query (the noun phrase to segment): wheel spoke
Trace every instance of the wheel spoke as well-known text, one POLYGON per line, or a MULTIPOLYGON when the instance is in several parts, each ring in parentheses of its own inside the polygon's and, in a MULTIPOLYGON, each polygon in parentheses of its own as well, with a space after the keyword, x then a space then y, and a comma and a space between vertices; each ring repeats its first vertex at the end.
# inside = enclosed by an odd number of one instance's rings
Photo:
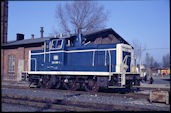
POLYGON ((74 91, 78 89, 79 87, 79 83, 77 83, 77 79, 78 81, 77 77, 75 78, 69 78, 65 81, 64 79, 64 87, 68 90, 74 90, 74 91))
POLYGON ((96 81, 92 79, 88 79, 88 83, 85 84, 84 87, 85 85, 85 90, 89 92, 97 92, 99 88, 99 86, 98 86, 96 81))
POLYGON ((53 85, 51 81, 49 80, 46 84, 46 88, 50 89, 51 87, 52 89, 53 85))
POLYGON ((61 77, 56 77, 56 81, 55 88, 58 89, 61 85, 61 77))
POLYGON ((47 89, 48 88, 59 88, 61 84, 61 77, 55 76, 51 76, 49 80, 45 83, 47 89))

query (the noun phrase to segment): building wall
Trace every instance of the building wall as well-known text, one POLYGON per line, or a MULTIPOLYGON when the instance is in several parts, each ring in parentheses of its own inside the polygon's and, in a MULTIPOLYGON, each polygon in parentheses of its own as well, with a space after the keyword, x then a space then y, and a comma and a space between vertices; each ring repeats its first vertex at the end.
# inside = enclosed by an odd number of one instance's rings
POLYGON ((8 1, 1 1, 1 44, 4 43, 8 42, 7 41, 7 32, 8 18, 8 1))
POLYGON ((20 81, 21 79, 21 72, 17 72, 22 68, 23 68, 23 71, 28 71, 28 62, 29 54, 29 50, 36 50, 41 49, 44 47, 42 46, 38 47, 20 47, 12 49, 1 49, 1 61, 4 61, 2 62, 1 63, 1 70, 2 80, 11 81, 20 81), (15 55, 15 72, 13 73, 9 73, 8 70, 8 55, 15 55), (19 64, 19 60, 24 62, 24 67, 20 67, 23 65, 17 65, 19 64), (3 53, 5 54, 2 54, 3 53))
POLYGON ((4 51, 5 50, 1 49, 1 80, 3 78, 4 68, 4 51))
POLYGON ((92 43, 93 44, 114 44, 118 42, 119 40, 112 34, 107 35, 109 36, 103 37, 99 37, 95 39, 92 43))

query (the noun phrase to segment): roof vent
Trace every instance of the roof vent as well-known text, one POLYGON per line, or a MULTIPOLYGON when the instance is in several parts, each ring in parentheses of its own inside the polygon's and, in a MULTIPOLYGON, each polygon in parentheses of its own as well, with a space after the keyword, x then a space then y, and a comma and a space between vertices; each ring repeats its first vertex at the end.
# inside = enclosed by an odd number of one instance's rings
POLYGON ((57 35, 55 33, 54 38, 57 38, 57 35))
POLYGON ((63 34, 61 32, 59 35, 59 38, 62 38, 63 36, 63 34))
POLYGON ((24 34, 17 33, 16 36, 17 34, 17 41, 20 40, 24 40, 24 34))
POLYGON ((31 39, 34 39, 34 34, 31 34, 31 39))

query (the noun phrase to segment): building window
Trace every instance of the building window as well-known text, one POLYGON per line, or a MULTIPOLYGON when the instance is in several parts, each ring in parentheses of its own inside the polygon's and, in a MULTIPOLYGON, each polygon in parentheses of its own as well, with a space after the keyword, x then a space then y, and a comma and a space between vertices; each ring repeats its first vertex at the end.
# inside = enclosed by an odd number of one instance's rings
POLYGON ((8 55, 8 72, 10 73, 14 73, 15 71, 15 55, 8 55))

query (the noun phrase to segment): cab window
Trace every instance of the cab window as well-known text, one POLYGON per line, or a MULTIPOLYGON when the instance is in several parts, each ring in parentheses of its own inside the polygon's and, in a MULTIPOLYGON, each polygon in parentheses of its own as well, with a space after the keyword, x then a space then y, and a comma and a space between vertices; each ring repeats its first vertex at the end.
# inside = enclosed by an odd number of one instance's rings
POLYGON ((58 49, 62 48, 62 40, 52 40, 51 47, 51 49, 58 49))
POLYGON ((58 40, 57 45, 56 43, 57 48, 60 48, 62 44, 62 40, 58 40))

